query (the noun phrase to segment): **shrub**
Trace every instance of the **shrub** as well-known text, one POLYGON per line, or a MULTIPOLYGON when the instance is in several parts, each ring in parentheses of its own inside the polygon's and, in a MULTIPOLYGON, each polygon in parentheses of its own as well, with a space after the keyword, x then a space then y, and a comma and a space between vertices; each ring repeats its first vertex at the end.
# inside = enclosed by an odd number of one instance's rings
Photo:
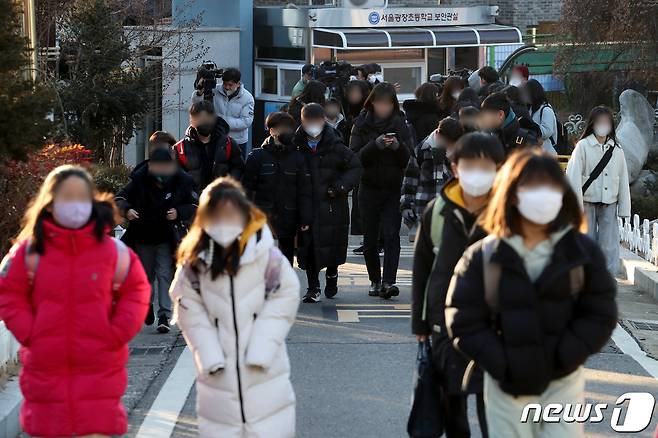
POLYGON ((132 169, 123 165, 111 167, 98 165, 92 169, 92 173, 97 189, 102 192, 106 192, 116 194, 122 187, 128 183, 132 169))
POLYGON ((649 195, 643 196, 634 196, 631 202, 632 214, 638 214, 641 219, 647 219, 651 220, 658 219, 658 182, 654 181, 646 181, 645 185, 648 191, 649 195))

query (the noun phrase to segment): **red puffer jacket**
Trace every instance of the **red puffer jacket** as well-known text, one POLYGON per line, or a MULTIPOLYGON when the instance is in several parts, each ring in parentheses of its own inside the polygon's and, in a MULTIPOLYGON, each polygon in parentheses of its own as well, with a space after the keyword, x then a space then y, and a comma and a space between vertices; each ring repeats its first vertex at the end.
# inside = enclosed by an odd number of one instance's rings
POLYGON ((0 317, 22 345, 19 356, 23 365, 20 377, 20 386, 25 399, 20 418, 23 430, 32 436, 49 437, 78 436, 90 434, 121 435, 127 431, 127 416, 120 400, 127 386, 128 343, 142 327, 149 301, 150 287, 139 259, 131 252, 129 274, 116 294, 116 301, 113 305, 112 281, 117 259, 115 243, 108 236, 100 243, 93 235, 93 222, 79 230, 64 229, 49 221, 44 221, 45 251, 40 258, 32 289, 29 284, 24 258, 26 243, 16 245, 3 264, 0 281, 0 317))

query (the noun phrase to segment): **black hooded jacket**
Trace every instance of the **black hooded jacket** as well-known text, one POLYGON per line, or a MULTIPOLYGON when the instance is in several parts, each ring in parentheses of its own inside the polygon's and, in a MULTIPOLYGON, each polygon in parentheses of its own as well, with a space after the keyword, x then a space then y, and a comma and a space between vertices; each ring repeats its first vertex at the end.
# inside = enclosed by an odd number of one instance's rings
POLYGON ((184 139, 180 140, 174 147, 178 161, 182 168, 190 174, 199 193, 216 178, 229 175, 240 181, 244 167, 244 164, 239 146, 228 134, 230 130, 229 126, 223 118, 217 116, 217 123, 208 143, 204 144, 199 139, 195 127, 188 127, 184 139))
MULTIPOLYGON (((415 100, 406 100, 403 105, 407 120, 413 127, 415 131, 417 141, 421 142, 438 127, 439 121, 448 116, 449 114, 442 110, 439 106, 438 102, 427 102, 419 101, 415 100)), ((413 148, 415 145, 411 145, 413 148)))
POLYGON ((359 156, 363 169, 360 184, 372 189, 383 190, 395 190, 400 191, 404 174, 410 155, 410 151, 413 146, 413 137, 402 114, 397 114, 384 121, 376 121, 373 114, 365 109, 355 120, 351 135, 350 148, 359 156), (395 150, 389 148, 379 149, 375 140, 381 135, 387 133, 395 133, 400 146, 395 150))
POLYGON ((249 197, 254 201, 256 205, 266 213, 269 221, 277 237, 294 237, 297 231, 301 225, 310 225, 312 220, 312 195, 311 178, 304 154, 298 151, 294 144, 286 145, 276 145, 272 137, 268 137, 260 148, 252 150, 247 159, 242 183, 249 197))

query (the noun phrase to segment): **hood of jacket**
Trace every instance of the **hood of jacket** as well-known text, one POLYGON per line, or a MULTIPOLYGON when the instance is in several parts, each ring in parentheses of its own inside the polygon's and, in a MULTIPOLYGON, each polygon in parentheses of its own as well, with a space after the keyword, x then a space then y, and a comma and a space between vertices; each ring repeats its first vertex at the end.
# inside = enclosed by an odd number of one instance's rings
POLYGON ((285 152, 291 152, 297 150, 297 146, 295 144, 294 139, 290 144, 286 145, 284 144, 282 149, 277 145, 276 145, 273 137, 270 136, 265 139, 261 145, 262 149, 272 153, 285 152))
POLYGON ((397 131, 404 123, 404 113, 401 112, 392 116, 388 119, 384 120, 376 120, 373 113, 365 109, 364 109, 354 121, 354 125, 360 128, 367 128, 376 132, 384 132, 389 130, 397 132, 397 131))
POLYGON ((325 119, 327 125, 331 126, 332 128, 336 129, 339 124, 344 120, 345 120, 345 115, 344 117, 343 113, 339 113, 335 122, 332 122, 327 119, 325 119))
MULTIPOLYGON (((316 153, 322 151, 333 149, 334 145, 338 139, 336 130, 329 125, 325 124, 320 141, 316 149, 316 153)), ((308 146, 308 136, 301 125, 297 130, 294 137, 293 143, 300 151, 305 152, 305 151, 312 152, 308 146)))
MULTIPOLYGON (((227 122, 221 117, 217 115, 217 120, 214 131, 210 136, 215 138, 229 135, 230 128, 227 122)), ((190 125, 186 130, 185 137, 187 140, 194 141, 198 140, 198 134, 195 128, 190 125)))

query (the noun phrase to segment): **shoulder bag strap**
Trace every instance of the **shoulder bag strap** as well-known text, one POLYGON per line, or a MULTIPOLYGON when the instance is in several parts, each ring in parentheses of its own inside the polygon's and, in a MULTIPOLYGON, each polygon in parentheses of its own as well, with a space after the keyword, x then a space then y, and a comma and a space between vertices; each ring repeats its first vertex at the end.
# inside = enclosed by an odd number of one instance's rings
POLYGON ((613 143, 608 149, 592 171, 589 176, 587 180, 584 184, 582 188, 583 195, 591 185, 600 175, 604 169, 610 161, 614 152, 615 146, 613 143))

